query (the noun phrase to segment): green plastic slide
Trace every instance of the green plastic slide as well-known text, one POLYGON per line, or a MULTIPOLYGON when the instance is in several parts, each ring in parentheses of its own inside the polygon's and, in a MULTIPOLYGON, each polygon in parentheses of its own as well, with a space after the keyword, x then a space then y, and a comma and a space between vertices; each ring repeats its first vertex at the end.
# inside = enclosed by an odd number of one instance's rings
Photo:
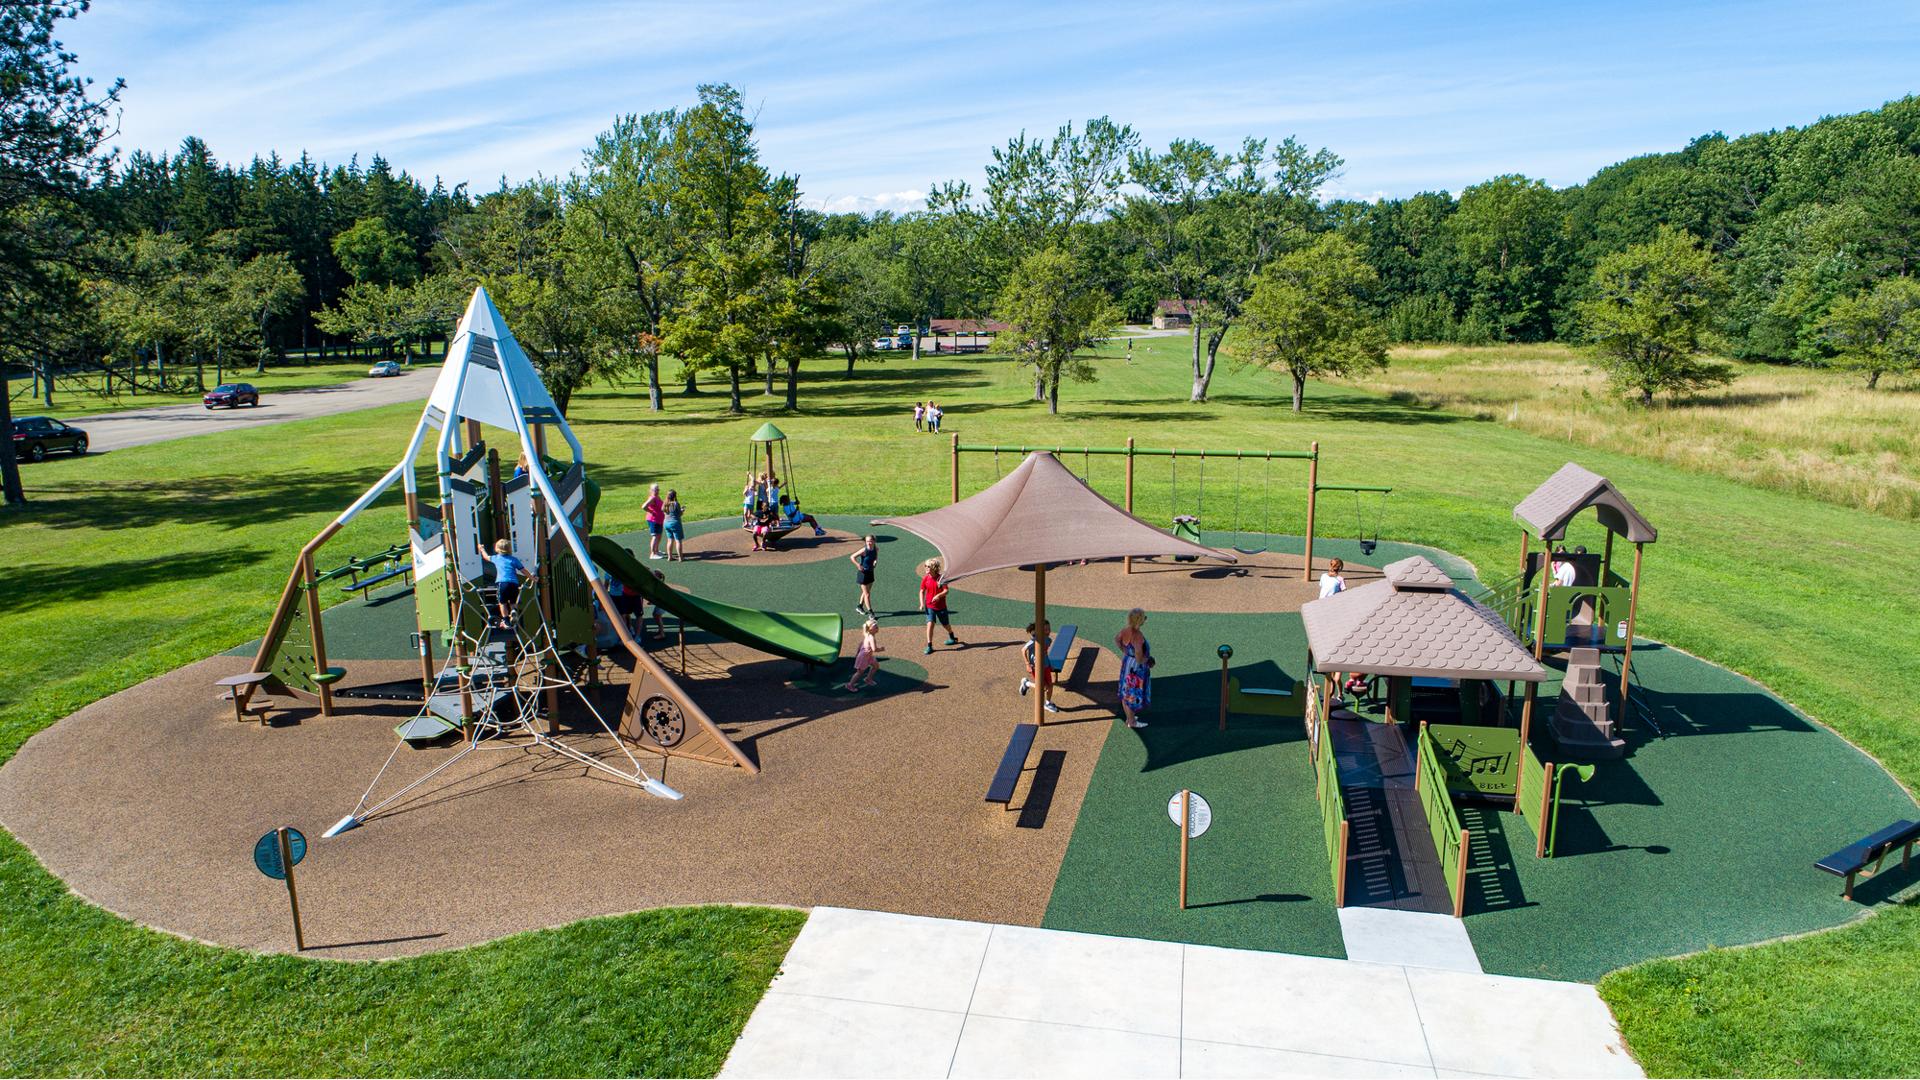
POLYGON ((838 614, 798 614, 758 610, 705 599, 677 591, 656 577, 620 543, 606 536, 590 536, 588 549, 597 566, 628 589, 677 617, 731 641, 778 656, 813 664, 831 664, 839 658, 843 629, 842 617, 838 614))

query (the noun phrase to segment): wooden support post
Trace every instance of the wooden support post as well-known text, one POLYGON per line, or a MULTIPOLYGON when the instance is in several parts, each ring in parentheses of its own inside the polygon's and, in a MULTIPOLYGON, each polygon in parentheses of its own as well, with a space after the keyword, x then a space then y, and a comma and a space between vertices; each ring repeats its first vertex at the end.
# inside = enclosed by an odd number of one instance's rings
MULTIPOLYGON (((1126 441, 1125 486, 1125 509, 1131 515, 1134 511, 1135 471, 1134 438, 1128 437, 1126 441)), ((1133 573, 1133 556, 1128 556, 1123 559, 1123 573, 1128 574, 1133 573)), ((1131 349, 1131 340, 1128 347, 1131 349)))
POLYGON ((1528 565, 1530 534, 1523 528, 1521 532, 1522 540, 1520 550, 1520 571, 1522 582, 1521 591, 1524 591, 1524 578, 1528 565))
POLYGON ((1346 875, 1349 846, 1350 821, 1343 817, 1340 823, 1339 838, 1339 861, 1340 873, 1336 885, 1336 909, 1345 907, 1346 875))
POLYGON ((1037 562, 1035 566, 1035 613, 1034 617, 1036 641, 1035 665, 1036 683, 1033 694, 1033 715, 1035 726, 1044 726, 1046 721, 1044 707, 1047 697, 1047 688, 1054 677, 1048 666, 1050 633, 1046 620, 1046 566, 1037 562))
POLYGON ((1535 638, 1533 652, 1534 658, 1538 661, 1544 657, 1547 616, 1548 591, 1553 581, 1551 544, 1543 537, 1542 564, 1539 575, 1539 588, 1537 596, 1537 610, 1534 622, 1535 638))
POLYGON ((1307 511, 1302 581, 1310 581, 1312 576, 1316 511, 1317 507, 1318 440, 1310 444, 1312 456, 1309 460, 1309 473, 1307 511))
POLYGON ((1462 829, 1459 837, 1460 851, 1455 874, 1453 917, 1460 918, 1464 915, 1466 876, 1469 861, 1471 830, 1462 829))
POLYGON ((954 433, 951 437, 951 466, 950 501, 956 503, 960 500, 960 462, 959 439, 958 433, 954 433))
POLYGON ((277 841, 281 864, 285 875, 284 879, 288 894, 293 921, 296 946, 296 951, 304 951, 304 938, 297 898, 294 873, 294 863, 292 857, 288 829, 283 826, 276 830, 277 841))
POLYGON ((1187 907, 1187 889, 1191 812, 1191 791, 1183 789, 1180 796, 1181 803, 1180 842, 1179 908, 1184 911, 1187 907))
POLYGON ((687 673, 686 638, 686 627, 684 618, 676 616, 678 632, 679 674, 684 678, 687 673))
POLYGON ((301 555, 301 564, 307 598, 311 635, 322 716, 333 717, 333 703, 322 621, 322 614, 318 592, 318 583, 311 551, 301 555))
POLYGON ((1611 573, 1611 561, 1615 535, 1612 529, 1607 529, 1603 549, 1603 557, 1599 584, 1603 585, 1607 584, 1607 578, 1611 573))
POLYGON ((1630 684, 1629 677, 1637 615, 1638 592, 1640 583, 1644 544, 1634 543, 1634 557, 1630 586, 1625 645, 1620 673, 1620 714, 1618 723, 1624 728, 1627 715, 1627 706, 1630 684))
MULTIPOLYGON (((533 515, 535 535, 535 565, 539 567, 539 606, 549 636, 557 634, 555 623, 556 616, 552 586, 553 574, 548 522, 548 508, 542 496, 533 498, 533 515)), ((544 695, 547 711, 547 729, 549 733, 555 731, 559 717, 559 695, 557 685, 549 684, 544 695)), ((548 662, 542 659, 543 672, 548 662)))
POLYGON ((479 421, 470 418, 465 421, 465 430, 467 445, 467 450, 482 444, 482 429, 479 421))
POLYGON ((433 695, 435 679, 433 649, 431 638, 431 631, 423 630, 418 632, 423 684, 423 702, 433 695))
POLYGON ((1527 682, 1521 715, 1519 735, 1519 745, 1523 754, 1529 744, 1530 730, 1538 689, 1538 682, 1527 682))

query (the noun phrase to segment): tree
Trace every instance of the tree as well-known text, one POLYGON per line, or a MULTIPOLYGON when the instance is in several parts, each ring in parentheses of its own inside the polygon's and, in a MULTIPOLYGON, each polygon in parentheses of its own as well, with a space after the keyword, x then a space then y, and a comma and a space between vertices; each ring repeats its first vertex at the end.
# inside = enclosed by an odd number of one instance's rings
POLYGON ((674 200, 685 211, 688 252, 682 304, 662 322, 663 348, 683 356, 690 369, 724 371, 729 380, 731 414, 741 413, 740 381, 767 353, 772 336, 779 267, 777 212, 767 171, 759 162, 753 131, 736 88, 724 85, 699 87, 700 104, 684 114, 674 134, 675 181, 674 200))
POLYGON ((1076 268, 1072 254, 1056 244, 1029 255, 1016 266, 995 308, 997 316, 1011 328, 996 337, 995 349, 1011 354, 1018 362, 1034 368, 1037 385, 1044 387, 1049 412, 1057 414, 1059 385, 1063 377, 1079 381, 1092 381, 1096 374, 1093 365, 1076 354, 1101 342, 1121 320, 1121 313, 1103 291, 1088 285, 1076 268))
POLYGON ((352 340, 382 344, 426 342, 445 334, 447 327, 459 318, 472 287, 460 273, 437 274, 411 286, 360 284, 350 287, 334 307, 320 312, 316 320, 322 331, 352 340))
POLYGON ((1289 136, 1269 153, 1267 140, 1245 139, 1238 153, 1220 154, 1199 143, 1178 144, 1164 156, 1136 155, 1132 165, 1134 178, 1147 193, 1129 207, 1144 236, 1152 234, 1149 250, 1166 285, 1181 292, 1194 311, 1191 401, 1205 401, 1221 345, 1254 288, 1261 270, 1280 254, 1301 242, 1318 220, 1317 192, 1342 166, 1341 158, 1324 149, 1313 151, 1289 136))
POLYGON ((1378 280, 1355 241, 1331 232, 1273 262, 1261 275, 1245 304, 1241 328, 1245 341, 1239 352, 1244 363, 1285 372, 1292 382, 1292 411, 1301 412, 1307 378, 1314 376, 1341 376, 1382 368, 1387 364, 1385 334, 1374 321, 1364 295, 1378 280))
POLYGON ((412 243, 379 217, 364 217, 333 238, 331 249, 344 270, 359 284, 388 285, 407 285, 418 279, 417 257, 412 243))
POLYGON ((1868 389, 1876 388, 1882 376, 1920 373, 1920 282, 1910 277, 1886 278, 1873 287, 1836 301, 1819 323, 1817 333, 1834 353, 1830 365, 1865 375, 1868 389))
POLYGON ((606 347, 629 349, 646 373, 650 410, 663 409, 659 371, 659 348, 664 322, 677 303, 688 254, 684 233, 684 219, 673 197, 675 181, 674 139, 678 116, 673 110, 619 117, 586 153, 581 173, 570 182, 567 226, 606 311, 606 347))
POLYGON ((1725 293, 1725 280, 1711 252, 1686 233, 1663 226, 1653 239, 1604 258, 1597 264, 1590 287, 1591 296, 1575 308, 1585 335, 1597 348, 1601 366, 1617 390, 1635 392, 1643 405, 1651 405, 1656 395, 1722 385, 1736 377, 1731 366, 1701 359, 1716 305, 1725 293))
MULTIPOLYGON (((31 355, 59 326, 49 320, 65 312, 80 261, 89 181, 111 163, 101 148, 114 132, 109 121, 123 84, 117 79, 102 95, 94 95, 90 79, 72 73, 75 58, 55 38, 60 22, 86 11, 85 1, 17 0, 0 7, 0 430, 11 429, 10 396, 6 375, 8 362, 31 355)), ((26 503, 11 438, 0 441, 0 496, 9 507, 26 503)))
POLYGON ((1527 341, 1546 340, 1553 335, 1552 305, 1560 282, 1566 254, 1566 220, 1555 192, 1542 181, 1511 173, 1465 189, 1447 225, 1457 255, 1471 279, 1470 310, 1494 326, 1500 338, 1527 341))

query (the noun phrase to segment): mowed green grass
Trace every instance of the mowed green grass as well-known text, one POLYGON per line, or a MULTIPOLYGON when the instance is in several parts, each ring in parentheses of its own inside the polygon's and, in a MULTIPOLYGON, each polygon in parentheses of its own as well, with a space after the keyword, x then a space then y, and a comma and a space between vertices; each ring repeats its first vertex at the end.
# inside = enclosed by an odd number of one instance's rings
MULTIPOLYGON (((821 360, 804 371, 798 416, 749 385, 746 417, 726 417, 724 393, 669 397, 665 414, 649 414, 639 388, 595 388, 575 398, 571 417, 606 494, 598 523, 604 532, 637 528, 647 481, 678 488, 694 520, 735 508, 752 429, 771 417, 792 435, 792 477, 809 510, 865 513, 925 509, 947 499, 947 439, 912 431, 910 403, 931 396, 948 410, 947 428, 969 442, 1118 445, 1131 434, 1141 446, 1295 448, 1321 441, 1323 482, 1395 485, 1384 533, 1465 554, 1492 581, 1518 560, 1511 505, 1570 457, 1613 478, 1663 531, 1648 556, 1641 630, 1749 674, 1874 753, 1910 788, 1920 773, 1920 668, 1908 662, 1920 579, 1898 568, 1920 538, 1919 525, 1456 416, 1350 387, 1311 385, 1304 415, 1285 409, 1285 387, 1262 373, 1221 371, 1211 403, 1187 405, 1183 338, 1139 340, 1130 365, 1110 349, 1097 382, 1063 387, 1060 417, 1027 400, 1030 384, 1005 360, 970 357, 891 358, 844 375, 840 362, 821 360)), ((402 452, 418 408, 399 406, 273 428, 235 431, 26 469, 33 510, 0 520, 9 555, 0 582, 0 761, 35 731, 91 700, 259 635, 298 547, 402 452)), ((57 888, 11 839, 0 850, 8 879, 36 884, 0 896, 0 959, 27 976, 0 984, 0 1060, 62 1062, 24 1071, 102 1071, 105 1051, 75 1042, 82 1030, 108 1038, 106 993, 79 970, 111 955, 179 1019, 128 1034, 126 1048, 203 1030, 198 1060, 189 1038, 170 1067, 158 1060, 133 1072, 269 1071, 295 1033, 245 1049, 218 1043, 223 966, 246 958, 208 949, 187 959, 170 940, 133 930, 73 900, 28 901, 57 888), (68 1029, 22 1022, 28 1012, 57 1008, 77 1018, 68 1029), (47 951, 9 943, 58 939, 73 948, 47 951)), ((1828 986, 1856 934, 1895 935, 1908 956, 1920 945, 1920 923, 1909 917, 1798 942, 1680 960, 1715 995, 1735 992, 1712 976, 1727 964, 1768 964, 1775 998, 1838 1032, 1881 1018, 1828 986)), ((1256 465, 1209 461, 1203 514, 1210 529, 1230 528, 1236 492, 1246 527, 1298 533, 1304 513, 1299 465, 1280 465, 1266 482, 1256 465)), ((1671 1011, 1619 1007, 1631 1043, 1679 1048, 1648 1063, 1669 1072, 1779 1072, 1771 1057, 1725 1060, 1675 1033, 1671 1011)), ((440 1069, 367 1057, 359 1067, 303 1062, 309 1071, 599 1071, 559 1049, 541 1065, 516 1056, 440 1069)), ((322 554, 322 564, 385 547, 402 536, 397 498, 368 513, 322 554)), ((260 982, 252 1008, 303 1016, 316 974, 260 982)), ((1920 1072, 1920 994, 1907 985, 1888 1049, 1920 1072)), ((1141 461, 1138 508, 1151 519, 1172 513, 1166 464, 1141 461)), ((406 964, 451 962, 430 958, 364 969, 414 1008, 406 964)), ((591 1030, 626 1030, 641 1013, 603 996, 591 1030)), ((1320 528, 1350 537, 1358 527, 1351 502, 1328 497, 1320 528)), ((1095 486, 1118 498, 1119 461, 1091 459, 1095 486)), ((962 486, 971 491, 991 479, 991 456, 968 456, 962 486)), ((685 949, 726 951, 727 934, 686 931, 685 949)), ((1180 509, 1195 509, 1197 468, 1181 467, 1180 509)), ((470 997, 512 991, 509 979, 462 983, 470 997)), ((1769 1023, 1726 998, 1725 1014, 1751 1027, 1769 1023)), ((570 928, 564 934, 608 935, 617 921, 570 928)), ((463 1038, 449 1027, 440 1053, 460 1055, 463 1038)), ((274 958, 298 973, 328 966, 274 958)), ((530 949, 537 935, 487 948, 530 949)))

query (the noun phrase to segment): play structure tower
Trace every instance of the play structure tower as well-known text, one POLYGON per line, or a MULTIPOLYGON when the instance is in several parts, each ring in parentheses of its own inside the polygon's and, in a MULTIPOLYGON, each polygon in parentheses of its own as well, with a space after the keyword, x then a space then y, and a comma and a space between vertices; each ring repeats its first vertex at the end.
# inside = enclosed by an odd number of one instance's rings
POLYGON ((1566 673, 1553 721, 1554 733, 1564 746, 1602 756, 1620 756, 1627 746, 1620 732, 1630 694, 1633 639, 1645 545, 1656 541, 1658 532, 1607 479, 1569 462, 1517 505, 1512 514, 1521 528, 1521 572, 1503 598, 1502 615, 1531 646, 1537 660, 1550 652, 1566 652, 1566 673), (1561 552, 1570 522, 1590 507, 1606 533, 1602 552, 1561 552), (1612 708, 1600 670, 1603 653, 1619 653, 1618 710, 1612 708), (1630 576, 1622 578, 1613 568, 1616 537, 1634 546, 1630 576), (1570 566, 1571 585, 1555 581, 1554 564, 1570 566), (1539 538, 1539 550, 1531 550, 1531 539, 1539 538))
MULTIPOLYGON (((500 539, 537 574, 537 606, 523 605, 517 630, 551 643, 549 667, 592 646, 594 600, 609 614, 617 610, 601 581, 588 544, 597 491, 586 478, 582 447, 484 290, 477 288, 456 332, 447 359, 400 460, 302 549, 252 667, 257 681, 235 690, 240 706, 256 691, 318 701, 323 715, 333 714, 332 687, 346 672, 327 663, 313 553, 398 481, 405 493, 424 696, 431 711, 437 697, 458 694, 453 726, 466 727, 484 711, 470 678, 469 643, 484 635, 485 607, 472 602, 483 585, 489 545, 500 539), (510 433, 520 458, 513 477, 502 482, 498 457, 482 441, 483 424, 510 433), (424 499, 418 487, 415 463, 430 434, 435 435, 435 489, 424 499), (435 673, 432 641, 437 633, 449 640, 457 688, 435 673), (550 476, 549 432, 565 442, 570 458, 558 480, 550 476)), ((757 766, 635 641, 620 618, 609 618, 620 646, 632 658, 633 672, 619 726, 620 734, 636 741, 644 737, 664 753, 757 770, 757 766)), ((559 704, 556 679, 544 688, 549 725, 559 704)))

